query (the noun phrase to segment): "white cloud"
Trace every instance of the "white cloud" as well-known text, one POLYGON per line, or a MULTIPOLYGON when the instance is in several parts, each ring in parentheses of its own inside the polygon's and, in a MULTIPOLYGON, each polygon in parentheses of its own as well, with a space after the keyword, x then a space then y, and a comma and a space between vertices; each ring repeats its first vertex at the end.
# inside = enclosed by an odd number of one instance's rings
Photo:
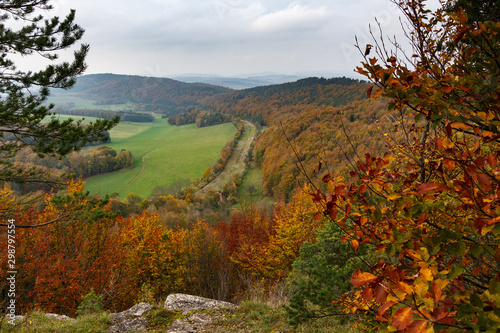
POLYGON ((303 5, 298 3, 293 3, 284 9, 279 11, 263 15, 254 20, 251 25, 253 30, 261 32, 272 32, 307 29, 308 30, 316 28, 322 24, 327 19, 331 16, 326 6, 315 7, 303 5))

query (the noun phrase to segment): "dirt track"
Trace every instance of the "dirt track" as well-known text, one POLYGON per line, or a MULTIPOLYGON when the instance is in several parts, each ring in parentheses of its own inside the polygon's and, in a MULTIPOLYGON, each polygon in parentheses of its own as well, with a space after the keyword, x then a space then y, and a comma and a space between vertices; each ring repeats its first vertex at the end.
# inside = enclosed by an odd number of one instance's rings
POLYGON ((243 121, 245 125, 244 128, 244 132, 227 163, 223 171, 212 181, 200 190, 196 192, 196 195, 204 196, 208 190, 220 191, 229 181, 232 175, 244 172, 246 166, 244 162, 256 133, 256 126, 247 121, 243 121))

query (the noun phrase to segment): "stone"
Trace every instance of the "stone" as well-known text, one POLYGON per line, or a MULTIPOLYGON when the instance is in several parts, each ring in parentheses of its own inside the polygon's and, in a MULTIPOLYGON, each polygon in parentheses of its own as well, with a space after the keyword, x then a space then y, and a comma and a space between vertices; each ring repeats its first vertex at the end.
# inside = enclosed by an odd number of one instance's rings
POLYGON ((179 319, 175 320, 172 324, 166 327, 165 332, 168 333, 181 333, 202 332, 204 327, 204 326, 211 322, 211 316, 207 314, 199 313, 194 313, 187 318, 179 319))
POLYGON ((129 309, 119 313, 111 313, 110 316, 113 320, 113 325, 108 328, 108 333, 123 333, 132 331, 137 332, 146 331, 147 327, 147 319, 141 316, 148 311, 154 307, 147 303, 142 302, 135 305, 129 309))
POLYGON ((125 320, 114 325, 108 328, 108 333, 118 333, 133 332, 131 331, 138 332, 145 332, 147 328, 147 319, 143 317, 135 317, 137 318, 129 319, 125 320))
POLYGON ((132 317, 137 317, 141 316, 146 312, 153 308, 153 306, 147 303, 143 302, 140 303, 135 305, 129 309, 119 313, 111 313, 110 315, 113 320, 118 321, 123 321, 128 319, 132 317))
POLYGON ((228 302, 222 301, 196 296, 184 294, 170 294, 167 298, 164 304, 164 309, 172 311, 181 311, 185 314, 191 311, 207 310, 223 308, 235 308, 236 305, 228 302))

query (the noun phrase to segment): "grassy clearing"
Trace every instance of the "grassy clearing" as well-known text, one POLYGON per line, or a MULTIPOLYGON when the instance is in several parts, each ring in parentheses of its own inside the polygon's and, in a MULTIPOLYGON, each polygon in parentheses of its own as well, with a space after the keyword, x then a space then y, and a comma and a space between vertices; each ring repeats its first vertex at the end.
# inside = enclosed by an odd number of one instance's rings
MULTIPOLYGON (((112 138, 117 139, 122 139, 130 137, 148 129, 154 125, 151 123, 127 122, 121 122, 109 131, 112 138)), ((95 122, 99 118, 86 116, 70 115, 64 115, 58 114, 54 116, 61 121, 69 119, 77 120, 84 119, 82 123, 87 125, 91 122, 95 122)), ((44 120, 44 122, 48 122, 53 116, 47 116, 44 120)))
MULTIPOLYGON (((328 317, 320 319, 295 327, 290 326, 287 322, 287 317, 282 307, 272 306, 263 301, 256 300, 242 302, 237 309, 202 310, 197 312, 208 314, 212 317, 212 322, 203 328, 200 332, 224 333, 228 332, 243 333, 269 333, 273 332, 304 333, 314 332, 319 333, 358 333, 359 331, 351 327, 354 322, 341 323, 336 318, 328 317)), ((41 312, 33 312, 21 320, 16 320, 16 326, 9 324, 6 318, 0 322, 0 333, 40 333, 44 332, 53 333, 65 332, 80 333, 103 333, 107 332, 113 321, 107 312, 102 312, 79 316, 73 320, 64 320, 48 318, 41 312)), ((147 326, 148 332, 165 332, 165 328, 176 319, 185 318, 189 315, 182 315, 179 311, 166 311, 160 303, 144 315, 147 319, 147 326)))
POLYGON ((15 326, 8 323, 6 319, 0 324, 0 333, 6 333, 10 332, 21 333, 58 333, 62 332, 83 333, 106 333, 111 319, 108 313, 104 312, 84 316, 80 316, 74 320, 64 320, 48 318, 42 313, 37 312, 33 312, 22 320, 16 322, 15 326))
POLYGON ((262 187, 263 179, 261 170, 257 166, 253 166, 248 168, 243 177, 238 193, 240 198, 242 202, 247 203, 260 201, 264 198, 263 193, 262 187))
POLYGON ((229 139, 234 136, 235 128, 231 123, 201 128, 197 128, 194 124, 176 127, 168 125, 167 120, 157 118, 154 123, 147 123, 149 127, 143 128, 129 123, 126 127, 118 127, 111 132, 112 142, 105 145, 118 151, 125 149, 130 151, 134 158, 134 165, 129 169, 88 178, 86 188, 89 192, 103 195, 117 192, 123 197, 132 192, 142 197, 149 196, 156 186, 170 186, 175 180, 193 180, 202 176, 206 168, 214 164, 220 155, 222 149, 229 139), (128 135, 126 130, 137 131, 137 134, 128 135), (140 173, 143 163, 144 158, 145 169, 140 173), (113 131, 117 131, 118 135, 113 135, 113 131), (127 184, 133 180, 131 184, 127 184))
POLYGON ((280 307, 273 307, 264 302, 258 301, 247 301, 242 303, 239 307, 233 310, 225 310, 225 314, 221 316, 207 327, 206 331, 215 333, 232 332, 240 333, 253 332, 267 333, 276 332, 287 332, 308 333, 312 332, 321 333, 355 333, 359 331, 350 328, 350 323, 343 324, 334 318, 325 318, 301 325, 295 328, 288 324, 284 310, 280 307))
POLYGON ((96 109, 103 110, 120 111, 125 109, 130 110, 136 110, 136 105, 132 103, 128 103, 108 105, 98 105, 94 104, 96 101, 92 99, 87 99, 83 98, 73 95, 60 95, 54 94, 49 97, 48 102, 55 104, 56 108, 59 105, 63 105, 67 103, 74 103, 74 106, 69 109, 96 109))

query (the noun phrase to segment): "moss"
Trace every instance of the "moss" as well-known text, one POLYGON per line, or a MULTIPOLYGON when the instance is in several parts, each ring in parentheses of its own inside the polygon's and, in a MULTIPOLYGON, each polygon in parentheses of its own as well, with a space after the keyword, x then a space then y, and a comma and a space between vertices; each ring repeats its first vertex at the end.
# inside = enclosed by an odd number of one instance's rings
POLYGON ((144 315, 148 320, 147 326, 148 330, 151 329, 163 329, 168 326, 172 324, 174 320, 179 319, 183 317, 178 311, 171 311, 161 308, 156 308, 149 311, 144 315))

